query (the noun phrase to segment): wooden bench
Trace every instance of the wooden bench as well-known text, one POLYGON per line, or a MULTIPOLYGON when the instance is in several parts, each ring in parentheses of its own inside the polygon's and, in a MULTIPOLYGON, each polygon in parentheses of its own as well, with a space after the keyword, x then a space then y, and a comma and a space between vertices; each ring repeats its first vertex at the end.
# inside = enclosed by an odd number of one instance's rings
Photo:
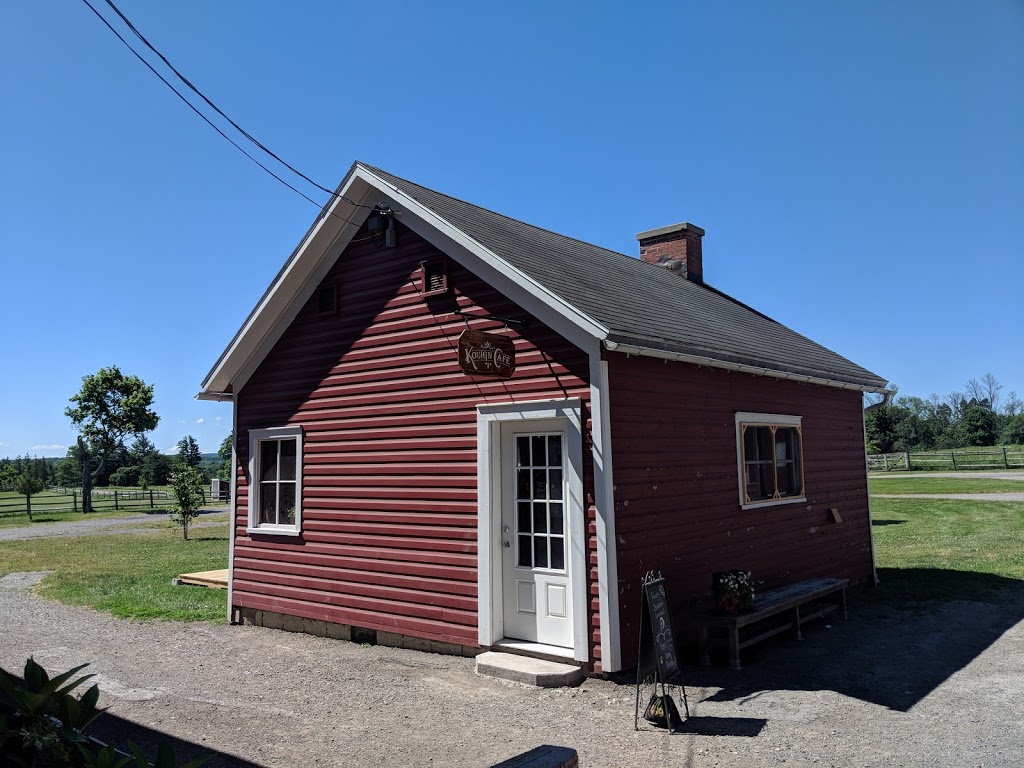
POLYGON ((847 616, 846 595, 849 579, 817 578, 766 591, 756 596, 751 611, 732 616, 708 613, 698 617, 698 648, 700 664, 710 666, 710 646, 713 640, 712 631, 724 630, 728 643, 731 667, 740 670, 740 651, 760 641, 790 630, 798 640, 802 639, 801 626, 806 622, 841 608, 844 620, 847 616), (808 610, 802 611, 801 606, 808 606, 808 610))

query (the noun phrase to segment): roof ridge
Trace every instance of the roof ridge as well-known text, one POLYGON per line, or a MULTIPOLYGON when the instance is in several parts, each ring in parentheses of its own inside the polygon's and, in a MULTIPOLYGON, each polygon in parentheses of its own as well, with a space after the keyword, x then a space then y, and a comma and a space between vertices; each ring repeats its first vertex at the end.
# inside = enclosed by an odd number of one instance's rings
POLYGON ((631 259, 640 262, 639 258, 584 240, 560 233, 502 213, 425 186, 409 180, 385 170, 359 161, 355 162, 372 172, 381 173, 410 185, 424 189, 432 193, 478 210, 484 211, 507 220, 562 239, 572 241, 591 248, 599 249, 607 253, 631 259))

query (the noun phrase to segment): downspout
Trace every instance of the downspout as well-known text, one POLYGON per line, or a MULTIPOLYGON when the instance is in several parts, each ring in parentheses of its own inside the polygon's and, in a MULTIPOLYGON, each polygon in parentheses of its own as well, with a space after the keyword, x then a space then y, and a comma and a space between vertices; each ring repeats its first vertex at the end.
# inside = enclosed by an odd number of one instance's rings
POLYGON ((866 449, 867 442, 866 433, 866 416, 869 412, 886 407, 890 404, 895 394, 895 390, 883 390, 883 400, 862 410, 862 426, 864 438, 865 484, 867 492, 867 504, 869 527, 869 539, 871 551, 873 581, 876 588, 880 583, 877 570, 873 532, 873 518, 869 480, 869 472, 866 449))

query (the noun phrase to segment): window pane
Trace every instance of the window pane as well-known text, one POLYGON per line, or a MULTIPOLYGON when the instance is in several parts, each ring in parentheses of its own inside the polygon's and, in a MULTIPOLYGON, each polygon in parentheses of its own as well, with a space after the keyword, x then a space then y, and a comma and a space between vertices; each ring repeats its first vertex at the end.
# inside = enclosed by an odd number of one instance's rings
POLYGON ((756 427, 743 427, 743 440, 744 460, 748 462, 757 461, 757 457, 756 427))
POLYGON ((757 443, 758 460, 764 460, 771 461, 773 454, 773 439, 772 430, 768 427, 756 427, 755 431, 757 443))
POLYGON ((548 498, 554 500, 561 500, 563 497, 563 482, 561 469, 549 469, 549 485, 548 498))
POLYGON ((564 529, 563 516, 563 504, 550 504, 550 528, 552 534, 562 534, 564 529))
POLYGON ((547 465, 547 452, 545 446, 545 436, 532 436, 532 453, 531 462, 534 467, 547 465))
POLYGON ((534 533, 547 533, 547 503, 533 503, 533 513, 534 533))
POLYGON ((278 442, 274 440, 260 441, 260 454, 259 479, 264 481, 277 479, 277 462, 278 442))
POLYGON ((531 532, 531 506, 529 502, 520 502, 518 505, 518 517, 517 532, 531 532))
POLYGON ((516 437, 516 466, 527 466, 530 464, 529 451, 529 438, 524 436, 516 437))
POLYGON ((532 498, 537 499, 545 499, 547 484, 546 470, 542 469, 538 470, 534 469, 533 472, 533 494, 532 498))
POLYGON ((550 466, 561 466, 563 462, 562 457, 562 439, 560 435, 548 436, 548 461, 550 466))
POLYGON ((279 484, 279 496, 280 500, 279 517, 278 523, 286 525, 295 525, 296 495, 296 484, 293 482, 283 482, 279 484))
POLYGON ((795 486, 796 484, 794 474, 795 465, 791 462, 785 462, 776 465, 776 479, 779 495, 784 497, 794 495, 799 490, 795 486))
POLYGON ((277 484, 273 482, 262 482, 260 486, 259 511, 259 522, 262 524, 275 524, 277 521, 276 508, 276 502, 277 484))
POLYGON ((293 439, 280 440, 280 479, 292 481, 296 480, 296 468, 297 464, 296 460, 297 440, 293 439))
POLYGON ((530 491, 530 469, 516 469, 517 483, 517 499, 523 500, 527 500, 531 498, 530 491))
POLYGON ((758 473, 758 493, 757 498, 770 498, 774 496, 774 486, 773 467, 770 462, 765 462, 757 465, 758 473))
POLYGON ((532 567, 532 562, 531 558, 532 552, 532 537, 528 535, 520 535, 518 538, 518 565, 521 567, 532 567))
POLYGON ((534 567, 539 568, 548 568, 547 538, 543 536, 534 536, 534 567))
POLYGON ((564 538, 559 536, 554 536, 550 538, 551 554, 551 568, 558 570, 565 570, 565 565, 564 538))

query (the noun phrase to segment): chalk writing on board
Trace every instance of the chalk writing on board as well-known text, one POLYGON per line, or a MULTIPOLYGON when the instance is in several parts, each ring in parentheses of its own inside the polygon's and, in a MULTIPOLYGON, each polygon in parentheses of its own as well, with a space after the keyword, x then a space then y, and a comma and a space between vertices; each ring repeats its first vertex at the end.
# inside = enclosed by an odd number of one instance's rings
POLYGON ((657 671, 659 680, 669 682, 680 674, 680 670, 665 583, 662 577, 651 573, 644 579, 641 598, 642 610, 640 633, 640 645, 638 657, 638 672, 643 678, 657 671))

